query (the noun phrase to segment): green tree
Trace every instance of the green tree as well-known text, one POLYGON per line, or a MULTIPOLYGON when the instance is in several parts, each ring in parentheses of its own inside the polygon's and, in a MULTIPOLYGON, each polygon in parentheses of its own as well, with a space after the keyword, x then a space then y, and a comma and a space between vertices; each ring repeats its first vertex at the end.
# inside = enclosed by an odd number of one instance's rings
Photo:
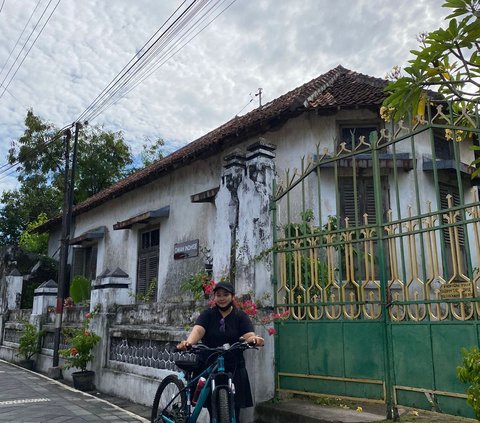
MULTIPOLYGON (((7 158, 10 164, 18 164, 18 179, 21 185, 18 189, 6 191, 0 196, 0 202, 4 205, 0 210, 0 245, 18 243, 20 234, 27 228, 28 223, 36 220, 42 212, 49 218, 60 213, 63 201, 64 177, 64 138, 61 132, 52 124, 43 120, 30 109, 25 117, 25 129, 23 135, 12 145, 7 158)), ((126 169, 132 162, 132 155, 120 132, 105 131, 101 126, 87 127, 80 131, 78 144, 76 181, 74 203, 80 202, 115 183, 126 175, 126 169)))
POLYGON ((140 155, 142 162, 143 167, 146 167, 152 164, 156 161, 161 159, 164 157, 163 150, 165 143, 163 139, 159 138, 152 142, 150 138, 146 137, 145 142, 142 146, 143 149, 140 155))
POLYGON ((31 177, 27 180, 23 181, 18 189, 12 190, 4 191, 0 197, 0 201, 3 205, 0 211, 0 245, 12 245, 18 243, 20 235, 26 228, 28 223, 36 220, 41 213, 45 213, 49 219, 59 213, 62 202, 62 193, 47 183, 47 178, 41 175, 35 177, 31 177))
POLYGON ((127 168, 132 162, 132 156, 129 146, 124 142, 122 131, 116 132, 106 131, 100 126, 86 127, 81 133, 78 144, 78 151, 76 180, 75 191, 75 202, 78 203, 110 186, 127 175, 127 168))
MULTIPOLYGON (((396 66, 387 77, 392 80, 385 89, 388 94, 382 112, 384 118, 398 120, 410 114, 414 116, 423 115, 426 102, 432 91, 426 90, 435 90, 446 100, 454 100, 452 113, 458 114, 462 109, 473 110, 479 103, 480 79, 480 0, 446 0, 442 7, 451 9, 451 13, 445 18, 447 24, 445 28, 440 28, 429 33, 421 34, 418 38, 420 45, 419 49, 411 51, 414 56, 403 70, 396 66)), ((466 119, 463 124, 469 127, 473 124, 466 119)))
POLYGON ((37 219, 28 223, 25 230, 20 234, 19 241, 19 246, 24 250, 31 253, 46 254, 48 253, 48 233, 32 233, 32 230, 44 223, 48 220, 46 213, 41 212, 37 219))

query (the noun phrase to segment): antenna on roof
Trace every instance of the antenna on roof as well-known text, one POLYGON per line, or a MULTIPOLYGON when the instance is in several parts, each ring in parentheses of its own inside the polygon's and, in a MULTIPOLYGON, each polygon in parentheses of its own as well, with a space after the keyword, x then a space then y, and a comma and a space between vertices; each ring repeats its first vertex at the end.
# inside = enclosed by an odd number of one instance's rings
POLYGON ((262 105, 261 99, 262 97, 262 93, 263 89, 262 88, 258 88, 258 92, 254 95, 259 97, 259 107, 263 106, 262 105))

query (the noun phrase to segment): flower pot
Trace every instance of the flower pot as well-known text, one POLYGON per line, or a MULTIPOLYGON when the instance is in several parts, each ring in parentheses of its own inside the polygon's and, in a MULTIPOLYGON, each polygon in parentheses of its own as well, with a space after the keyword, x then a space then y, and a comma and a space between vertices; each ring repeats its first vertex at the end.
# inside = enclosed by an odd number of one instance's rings
POLYGON ((35 361, 31 359, 25 359, 27 360, 22 360, 18 362, 18 365, 23 368, 30 370, 34 370, 35 361))
POLYGON ((72 373, 73 384, 74 388, 83 391, 90 391, 95 390, 94 380, 95 372, 93 371, 81 371, 72 373))

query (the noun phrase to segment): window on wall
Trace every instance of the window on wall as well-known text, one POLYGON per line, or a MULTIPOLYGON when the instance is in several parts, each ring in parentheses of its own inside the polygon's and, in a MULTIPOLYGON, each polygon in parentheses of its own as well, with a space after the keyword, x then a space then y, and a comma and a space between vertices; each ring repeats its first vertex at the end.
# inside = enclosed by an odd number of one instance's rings
MULTIPOLYGON (((349 218, 349 226, 364 226, 364 215, 368 214, 368 224, 376 224, 375 194, 373 176, 365 176, 358 174, 356 178, 356 196, 353 175, 345 176, 339 178, 340 203, 340 207, 341 227, 345 226, 345 218, 349 218)), ((385 176, 381 178, 381 186, 382 210, 384 218, 389 207, 389 199, 388 178, 385 176)))
MULTIPOLYGON (((151 230, 144 231, 140 233, 138 261, 137 266, 137 286, 136 290, 138 294, 147 294, 149 286, 152 282, 157 282, 159 266, 159 229, 149 229, 151 230)), ((156 299, 156 288, 153 300, 154 302, 156 299)))
POLYGON ((369 144, 369 139, 371 132, 378 132, 378 127, 373 125, 359 126, 340 126, 340 143, 345 142, 346 149, 352 149, 353 142, 352 141, 352 137, 355 143, 355 146, 358 146, 360 142, 360 137, 365 137, 365 142, 369 144))
MULTIPOLYGON (((440 206, 442 210, 448 210, 449 208, 447 196, 451 194, 452 207, 460 206, 460 196, 458 187, 452 184, 444 183, 439 187, 440 199, 440 206)), ((445 246, 446 270, 447 279, 452 276, 454 269, 452 257, 452 245, 453 241, 450 232, 449 228, 443 228, 443 234, 445 246)), ((466 261, 465 238, 465 231, 462 225, 457 226, 459 259, 464 274, 466 271, 466 261)), ((441 223, 446 224, 446 219, 441 223)))
POLYGON ((90 280, 94 280, 96 277, 97 255, 97 243, 91 245, 78 247, 73 248, 73 257, 71 277, 77 276, 78 275, 83 276, 90 280))
MULTIPOLYGON (((352 172, 350 174, 339 178, 340 209, 339 218, 340 216, 339 228, 346 228, 346 218, 348 218, 348 228, 353 228, 365 225, 364 216, 367 215, 367 224, 372 225, 376 224, 375 191, 373 177, 370 171, 365 174, 358 172, 355 179, 356 193, 354 189, 354 180, 352 172)), ((354 256, 354 264, 355 277, 358 281, 366 278, 364 244, 361 242, 353 242, 354 256)), ((383 220, 385 220, 387 212, 389 208, 389 198, 388 177, 384 175, 381 179, 381 185, 379 188, 381 192, 383 220)), ((373 258, 375 266, 375 280, 380 277, 378 258, 379 243, 374 240, 373 247, 373 258)), ((359 231, 355 231, 353 239, 360 239, 364 236, 359 231)), ((339 258, 342 262, 342 271, 346 272, 343 252, 339 258)), ((384 262, 388 273, 388 256, 385 255, 384 262)))
POLYGON ((453 151, 454 146, 453 142, 446 139, 445 136, 445 130, 436 128, 432 131, 434 131, 434 139, 435 155, 437 160, 442 159, 440 160, 445 160, 454 159, 454 149, 453 151))

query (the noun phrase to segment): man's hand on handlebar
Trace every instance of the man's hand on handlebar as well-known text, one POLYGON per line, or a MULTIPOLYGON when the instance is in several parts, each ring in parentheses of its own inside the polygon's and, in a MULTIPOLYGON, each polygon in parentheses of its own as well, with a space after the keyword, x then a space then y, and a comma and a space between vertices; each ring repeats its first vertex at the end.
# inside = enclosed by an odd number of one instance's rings
POLYGON ((251 345, 255 346, 260 347, 264 346, 265 340, 264 342, 264 338, 261 337, 256 335, 253 335, 245 339, 245 343, 246 342, 251 345))
POLYGON ((177 350, 184 351, 185 351, 191 348, 192 345, 188 342, 185 340, 183 341, 182 341, 176 346, 177 350))

